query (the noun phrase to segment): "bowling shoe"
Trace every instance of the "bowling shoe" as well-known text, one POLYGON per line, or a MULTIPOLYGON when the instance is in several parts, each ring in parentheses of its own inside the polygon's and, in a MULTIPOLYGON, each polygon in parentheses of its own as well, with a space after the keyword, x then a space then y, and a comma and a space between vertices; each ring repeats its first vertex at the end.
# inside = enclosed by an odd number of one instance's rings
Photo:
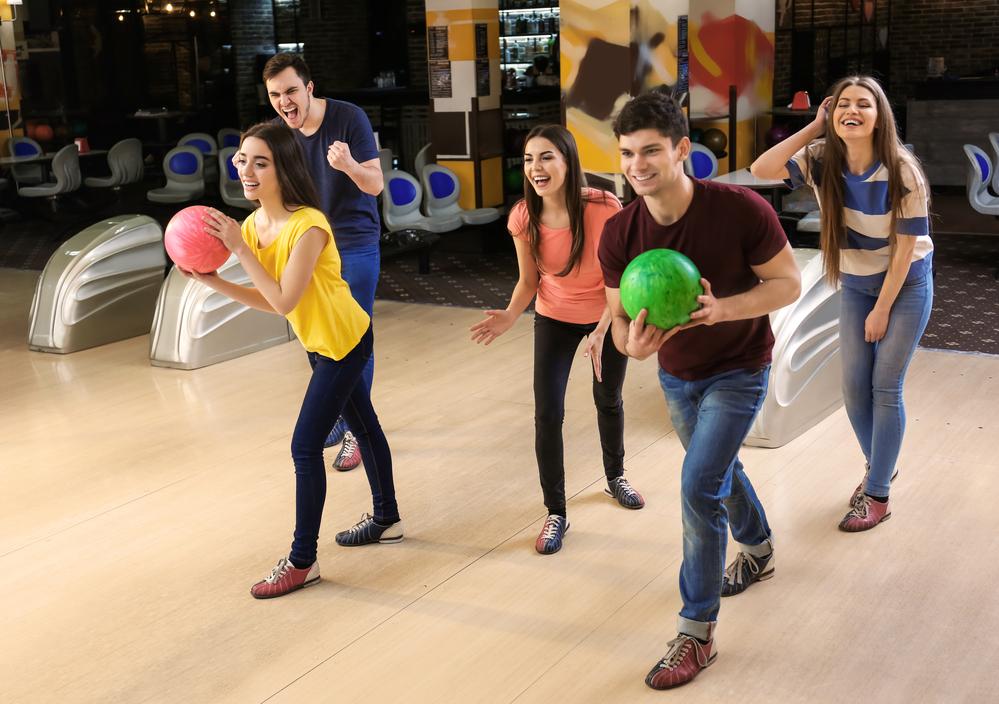
POLYGON ((337 534, 335 538, 338 545, 345 546, 358 546, 376 543, 397 543, 403 541, 403 525, 400 520, 388 526, 383 526, 375 523, 374 517, 369 514, 365 514, 360 521, 347 530, 337 534))
POLYGON ((770 552, 767 556, 759 557, 740 551, 724 572, 721 596, 726 597, 744 592, 753 582, 764 581, 773 577, 775 569, 775 559, 772 542, 768 539, 765 544, 769 544, 770 552))
POLYGON ((337 422, 324 443, 324 448, 328 448, 339 445, 343 440, 347 431, 345 424, 341 417, 337 422))
POLYGON ((653 689, 662 690, 680 686, 692 680, 700 671, 713 663, 717 656, 717 652, 713 652, 713 638, 704 644, 692 637, 679 633, 677 637, 668 643, 669 649, 667 653, 647 675, 646 684, 653 689))
MULTIPOLYGON (((865 464, 865 473, 863 479, 854 492, 851 497, 849 505, 853 506, 855 504, 858 497, 866 488, 866 484, 870 469, 870 464, 865 464)), ((898 475, 898 470, 896 466, 890 479, 890 483, 893 483, 898 475)))
POLYGON ((351 432, 347 431, 344 437, 343 444, 338 454, 333 463, 333 467, 340 471, 348 471, 357 467, 361 462, 361 457, 356 439, 351 432))
POLYGON ((858 532, 868 530, 891 517, 889 501, 882 502, 873 500, 865 494, 860 493, 853 508, 839 525, 840 529, 847 532, 858 532))
POLYGON ((641 509, 645 504, 644 500, 640 494, 632 488, 629 482, 622 476, 608 482, 608 486, 604 491, 606 495, 616 499, 622 506, 631 509, 641 509))
POLYGON ((251 589, 251 595, 259 599, 275 598, 314 584, 320 581, 318 562, 313 563, 308 569, 297 569, 286 557, 282 557, 266 579, 254 585, 251 589))
POLYGON ((561 549, 563 536, 569 530, 569 524, 566 517, 555 515, 549 515, 540 534, 536 542, 536 550, 541 554, 553 554, 557 552, 561 549))

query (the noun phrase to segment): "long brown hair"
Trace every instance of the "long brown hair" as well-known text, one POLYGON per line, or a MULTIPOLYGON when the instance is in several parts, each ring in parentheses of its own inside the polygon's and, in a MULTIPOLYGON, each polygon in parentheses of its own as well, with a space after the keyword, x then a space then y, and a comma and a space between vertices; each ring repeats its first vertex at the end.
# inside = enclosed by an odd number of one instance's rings
MULTIPOLYGON (((297 135, 284 123, 263 122, 253 126, 241 135, 240 152, 245 139, 252 137, 257 138, 265 142, 271 151, 284 207, 288 210, 295 210, 288 205, 306 206, 324 212, 312 179, 297 135)), ((258 205, 260 201, 252 201, 258 205)))
MULTIPOLYGON (((874 158, 886 168, 888 175, 888 192, 891 204, 890 222, 888 239, 890 256, 894 254, 897 243, 897 221, 901 216, 902 201, 905 194, 902 173, 903 162, 922 177, 922 172, 917 159, 907 150, 899 139, 894 116, 888 100, 880 84, 871 76, 852 76, 840 80, 832 89, 833 100, 829 106, 819 194, 821 203, 821 248, 824 254, 825 274, 831 286, 838 285, 840 274, 840 253, 846 241, 842 188, 845 145, 835 130, 834 112, 841 94, 847 87, 856 86, 866 89, 873 95, 878 115, 872 138, 874 158)), ((805 168, 811 168, 810 159, 805 168)))
MULTIPOLYGON (((543 138, 549 140, 564 158, 567 166, 563 192, 568 213, 572 240, 569 256, 563 270, 555 275, 561 277, 567 276, 573 269, 580 265, 585 241, 584 224, 585 203, 597 200, 597 192, 604 201, 606 194, 588 188, 581 166, 575 141, 571 133, 560 125, 550 124, 537 126, 531 130, 524 142, 524 151, 533 138, 543 138), (583 188, 587 188, 587 196, 583 195, 583 188)), ((536 192, 525 173, 524 186, 524 199, 528 215, 527 231, 530 254, 540 272, 544 271, 540 253, 540 218, 544 201, 536 192)))

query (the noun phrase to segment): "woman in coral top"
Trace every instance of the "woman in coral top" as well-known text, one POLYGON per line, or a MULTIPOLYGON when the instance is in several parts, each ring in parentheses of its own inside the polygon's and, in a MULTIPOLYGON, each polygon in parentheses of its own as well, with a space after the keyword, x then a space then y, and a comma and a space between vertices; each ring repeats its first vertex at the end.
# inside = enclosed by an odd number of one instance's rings
POLYGON ((562 428, 566 387, 572 362, 581 340, 586 340, 583 355, 593 362, 593 393, 607 485, 604 492, 629 509, 643 508, 644 501, 624 477, 623 408, 621 393, 626 371, 626 358, 616 348, 608 331, 612 319, 606 303, 602 271, 596 255, 605 220, 621 210, 621 203, 609 193, 586 187, 573 136, 559 124, 535 127, 526 138, 524 154, 525 196, 510 212, 508 227, 517 248, 520 276, 507 309, 486 311, 487 319, 471 327, 472 341, 488 344, 510 329, 537 294, 535 325, 534 391, 535 395, 536 453, 545 504, 549 515, 535 545, 540 554, 552 554, 559 550, 567 528, 562 428))
POLYGON ((237 163, 245 197, 261 205, 242 225, 211 208, 205 230, 217 236, 238 258, 255 287, 243 287, 212 274, 184 273, 222 294, 250 307, 286 316, 305 348, 313 371, 292 439, 292 454, 296 477, 296 524, 290 556, 281 558, 268 577, 251 588, 254 598, 275 598, 318 582, 317 542, 326 492, 326 475, 322 445, 341 413, 352 429, 362 429, 356 436, 373 497, 374 513, 335 537, 340 546, 400 542, 404 534, 395 497, 390 450, 361 377, 372 350, 373 337, 370 318, 354 300, 340 273, 341 263, 330 225, 322 211, 297 138, 286 125, 265 123, 252 127, 242 137, 237 163))

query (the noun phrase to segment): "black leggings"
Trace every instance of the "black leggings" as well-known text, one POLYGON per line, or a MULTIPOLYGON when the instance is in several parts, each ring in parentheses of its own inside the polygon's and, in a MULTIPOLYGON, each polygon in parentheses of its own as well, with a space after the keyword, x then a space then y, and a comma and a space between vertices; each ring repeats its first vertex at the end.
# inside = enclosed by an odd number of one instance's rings
MULTIPOLYGON (((565 515, 565 479, 562 428, 564 416, 565 396, 570 370, 580 342, 596 329, 597 323, 585 324, 565 323, 536 313, 535 319, 534 391, 535 395, 536 453, 545 505, 550 514, 565 515)), ((608 481, 623 475, 624 447, 624 424, 622 392, 628 358, 617 350, 608 329, 602 352, 602 381, 598 382, 593 371, 593 396, 597 411, 597 421, 605 473, 608 481)))

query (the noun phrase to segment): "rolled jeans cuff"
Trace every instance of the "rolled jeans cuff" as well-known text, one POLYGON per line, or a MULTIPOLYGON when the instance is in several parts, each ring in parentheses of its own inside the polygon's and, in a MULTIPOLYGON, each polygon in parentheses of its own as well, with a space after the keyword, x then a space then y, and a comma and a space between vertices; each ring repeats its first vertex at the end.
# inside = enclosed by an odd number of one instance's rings
POLYGON ((745 553, 757 558, 767 557, 769 555, 773 552, 773 540, 772 537, 758 545, 751 545, 739 544, 740 550, 745 553))
POLYGON ((701 622, 692 620, 678 615, 677 624, 677 632, 704 641, 709 641, 712 639, 715 627, 717 622, 701 622))

